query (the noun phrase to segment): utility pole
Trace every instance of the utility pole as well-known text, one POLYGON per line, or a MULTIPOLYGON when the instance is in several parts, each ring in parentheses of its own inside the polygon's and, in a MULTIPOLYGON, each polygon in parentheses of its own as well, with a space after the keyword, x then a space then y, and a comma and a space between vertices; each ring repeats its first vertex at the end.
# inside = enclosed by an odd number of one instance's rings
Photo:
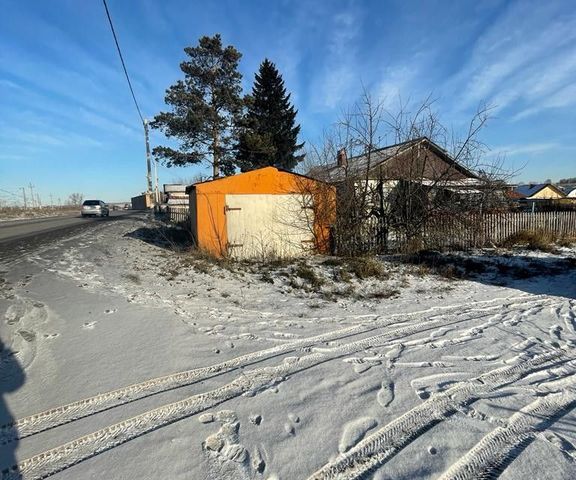
POLYGON ((159 208, 160 200, 159 188, 158 175, 158 163, 157 159, 154 159, 155 180, 155 198, 156 206, 157 210, 159 208))
POLYGON ((33 189, 34 187, 30 181, 29 185, 31 201, 31 207, 34 208, 35 206, 34 202, 35 202, 33 189))
POLYGON ((24 208, 27 209, 27 203, 25 187, 20 187, 22 191, 24 204, 24 208))
POLYGON ((42 205, 40 197, 38 193, 36 193, 37 205, 38 208, 42 208, 42 205))
POLYGON ((151 158, 150 151, 149 138, 149 134, 148 123, 147 119, 144 119, 143 122, 145 134, 146 151, 147 171, 147 193, 152 193, 153 190, 152 185, 151 158))
POLYGON ((53 207, 54 205, 53 201, 53 197, 52 193, 49 194, 50 200, 50 206, 53 207))

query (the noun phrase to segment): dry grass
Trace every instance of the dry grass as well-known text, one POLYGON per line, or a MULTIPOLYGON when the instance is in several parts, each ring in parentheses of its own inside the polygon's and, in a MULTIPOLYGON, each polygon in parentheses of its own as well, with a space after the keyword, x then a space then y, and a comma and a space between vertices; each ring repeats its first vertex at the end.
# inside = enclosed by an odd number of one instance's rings
POLYGON ((218 267, 230 271, 235 271, 235 267, 241 265, 228 258, 218 257, 207 251, 195 248, 190 248, 180 253, 181 264, 186 267, 191 267, 199 273, 208 274, 218 267))
POLYGON ((141 283, 141 279, 139 275, 134 273, 125 273, 127 274, 122 274, 121 276, 126 279, 129 280, 137 285, 140 285, 141 283))
POLYGON ((420 277, 432 274, 437 275, 449 280, 469 277, 486 272, 487 268, 485 263, 474 259, 428 250, 424 250, 412 255, 401 256, 399 260, 404 263, 415 265, 414 274, 420 277))
POLYGON ((424 248, 424 243, 422 239, 417 237, 415 238, 409 239, 405 242, 402 245, 400 253, 409 255, 414 254, 420 251, 424 248))
POLYGON ((348 258, 346 261, 346 266, 349 272, 354 274, 357 278, 362 279, 373 278, 380 279, 384 279, 388 278, 388 274, 386 272, 382 263, 377 259, 373 257, 357 257, 355 258, 348 258))
POLYGON ((312 288, 317 289, 325 284, 325 280, 317 275, 317 274, 308 264, 304 263, 299 263, 295 270, 295 275, 302 279, 309 284, 312 288))
POLYGON ((576 236, 562 236, 557 240, 557 244, 562 247, 571 247, 576 245, 576 236))
POLYGON ((345 258, 341 257, 332 256, 325 259, 322 263, 323 265, 328 266, 334 266, 332 267, 338 266, 342 266, 345 262, 345 258))
POLYGON ((394 298, 400 295, 400 291, 396 289, 383 289, 375 291, 374 291, 368 294, 366 298, 377 299, 383 299, 394 298))
POLYGON ((522 247, 532 250, 538 250, 548 252, 554 251, 555 243, 559 240, 557 235, 550 231, 542 229, 535 230, 523 230, 511 235, 501 242, 500 246, 507 248, 522 247))

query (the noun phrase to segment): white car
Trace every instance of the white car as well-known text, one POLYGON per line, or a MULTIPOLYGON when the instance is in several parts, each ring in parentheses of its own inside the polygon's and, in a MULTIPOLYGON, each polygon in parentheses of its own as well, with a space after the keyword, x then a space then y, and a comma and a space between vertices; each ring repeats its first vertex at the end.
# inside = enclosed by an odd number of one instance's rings
POLYGON ((103 201, 99 200, 85 200, 82 205, 81 209, 81 213, 82 217, 93 216, 98 216, 102 217, 109 216, 109 209, 107 205, 103 201))

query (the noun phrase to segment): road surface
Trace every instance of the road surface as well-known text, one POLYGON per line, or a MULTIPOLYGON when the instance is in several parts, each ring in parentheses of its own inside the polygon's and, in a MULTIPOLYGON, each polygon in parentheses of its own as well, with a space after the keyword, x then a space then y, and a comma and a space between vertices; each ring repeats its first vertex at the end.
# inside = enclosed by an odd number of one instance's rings
POLYGON ((22 251, 22 248, 36 247, 44 243, 51 242, 65 235, 76 233, 102 222, 116 221, 129 215, 133 215, 137 212, 131 211, 110 211, 110 217, 100 218, 83 218, 78 215, 74 216, 59 217, 19 220, 0 222, 0 259, 5 259, 12 256, 15 252, 22 251))

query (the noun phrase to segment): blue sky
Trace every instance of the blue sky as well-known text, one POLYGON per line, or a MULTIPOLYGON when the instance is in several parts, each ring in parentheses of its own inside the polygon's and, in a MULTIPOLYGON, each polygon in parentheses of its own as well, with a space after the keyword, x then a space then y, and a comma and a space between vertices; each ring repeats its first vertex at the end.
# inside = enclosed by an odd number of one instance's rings
MULTIPOLYGON (((164 108, 164 90, 181 76, 178 65, 184 58, 183 47, 195 45, 200 36, 221 33, 225 43, 234 45, 243 55, 240 67, 246 92, 251 88, 254 73, 265 56, 276 63, 298 109, 303 141, 313 142, 336 120, 341 110, 356 100, 363 86, 392 106, 399 97, 419 101, 432 93, 443 122, 461 129, 482 101, 494 105, 494 116, 482 136, 494 155, 505 153, 508 168, 524 167, 516 180, 525 181, 576 176, 576 1, 527 1, 482 0, 440 1, 381 0, 369 1, 269 1, 107 0, 140 106, 149 119, 164 108)), ((0 23, 0 201, 14 198, 7 194, 32 181, 44 203, 77 192, 111 201, 124 201, 145 189, 145 160, 142 128, 130 97, 100 0, 0 0, 2 12, 0 23)), ((160 183, 190 178, 206 168, 160 168, 160 183)), ((162 138, 154 132, 151 145, 162 143, 162 138)))

